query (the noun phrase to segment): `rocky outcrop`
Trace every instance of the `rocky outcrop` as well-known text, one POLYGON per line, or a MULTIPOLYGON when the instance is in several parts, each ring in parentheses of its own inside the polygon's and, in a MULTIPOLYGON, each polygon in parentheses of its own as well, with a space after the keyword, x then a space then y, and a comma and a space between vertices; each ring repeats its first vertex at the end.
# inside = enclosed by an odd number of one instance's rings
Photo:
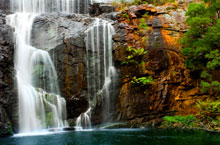
POLYGON ((84 32, 89 26, 93 21, 93 19, 80 15, 75 14, 71 15, 63 15, 55 13, 53 14, 43 15, 36 18, 33 27, 32 43, 35 47, 49 51, 53 60, 55 64, 59 80, 61 95, 67 100, 67 105, 68 119, 73 119, 77 117, 88 109, 87 85, 86 70, 86 51, 84 39, 84 32))
POLYGON ((10 6, 10 0, 0 0, 0 9, 3 10, 9 10, 10 6))
POLYGON ((146 4, 138 6, 134 6, 130 7, 126 10, 122 11, 118 20, 121 23, 115 25, 117 34, 114 37, 115 44, 114 45, 114 58, 121 73, 122 83, 121 92, 118 99, 118 114, 117 121, 124 121, 128 122, 129 126, 141 126, 156 125, 161 122, 161 118, 166 115, 172 115, 179 114, 183 115, 196 113, 195 103, 196 105, 198 99, 205 99, 207 96, 200 91, 198 83, 199 80, 194 79, 193 81, 189 70, 185 68, 184 59, 180 52, 179 39, 188 28, 185 23, 186 17, 185 18, 186 5, 181 3, 177 4, 166 4, 162 6, 155 6, 146 4), (142 64, 121 66, 121 62, 126 62, 127 53, 126 50, 128 46, 138 48, 144 48, 148 53, 144 56, 142 64), (152 84, 138 90, 132 85, 131 81, 134 76, 139 77, 143 77, 152 76, 154 80, 152 84), (143 17, 148 31, 140 31, 140 24, 143 17))
POLYGON ((4 136, 11 135, 12 131, 11 128, 12 126, 14 130, 16 133, 17 127, 17 118, 18 120, 17 111, 17 99, 16 90, 14 86, 14 68, 13 59, 14 49, 11 34, 12 34, 12 30, 6 25, 6 15, 4 12, 0 11, 0 136, 4 136))
MULTIPOLYGON (((85 35, 87 29, 92 27, 92 23, 98 18, 92 18, 82 15, 78 14, 68 15, 54 13, 52 14, 42 15, 37 17, 33 25, 32 36, 32 45, 37 48, 49 51, 53 60, 55 64, 59 80, 61 95, 67 100, 67 105, 68 119, 71 119, 70 123, 71 122, 82 113, 86 112, 88 108, 89 104, 88 98, 89 89, 93 91, 95 86, 89 86, 92 88, 88 88, 88 77, 92 77, 87 75, 88 69, 86 65, 87 61, 87 55, 85 43, 85 35)), ((94 100, 93 104, 94 108, 92 112, 93 119, 93 123, 96 124, 103 122, 103 103, 104 101, 102 96, 104 95, 99 96, 89 94, 93 97, 89 99, 94 100)), ((90 66, 90 71, 91 73, 98 73, 97 66, 90 66), (91 70, 96 70, 93 72, 91 70)), ((100 47, 100 58, 104 58, 104 54, 103 47, 100 47)), ((110 89, 111 94, 117 94, 114 92, 120 92, 115 90, 110 89)), ((101 32, 103 30, 100 25, 100 37, 104 36, 101 32)), ((115 102, 115 98, 113 96, 110 100, 115 102)), ((100 46, 104 39, 100 38, 100 46)), ((100 80, 104 78, 104 76, 98 76, 100 80)), ((93 54, 92 49, 87 52, 93 54)), ((102 60, 96 59, 97 63, 102 60)), ((88 45, 91 46, 91 42, 88 42, 88 45)), ((104 69, 101 69, 101 70, 104 75, 104 69)), ((115 107, 111 107, 111 110, 115 109, 115 107)), ((111 106, 115 106, 116 102, 115 104, 111 106)))
POLYGON ((96 3, 91 4, 89 8, 89 14, 92 16, 98 16, 104 13, 108 13, 115 12, 115 10, 116 10, 114 6, 113 7, 111 3, 98 3, 94 2, 96 3))

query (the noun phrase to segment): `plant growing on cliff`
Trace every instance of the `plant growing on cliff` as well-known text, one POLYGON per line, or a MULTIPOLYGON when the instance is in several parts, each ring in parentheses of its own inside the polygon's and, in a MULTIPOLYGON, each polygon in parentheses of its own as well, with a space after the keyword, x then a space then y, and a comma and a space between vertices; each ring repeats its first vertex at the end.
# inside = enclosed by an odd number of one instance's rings
POLYGON ((133 0, 132 4, 135 5, 146 4, 148 2, 145 0, 133 0))
POLYGON ((209 100, 207 101, 198 101, 197 106, 198 110, 197 117, 198 121, 202 123, 203 125, 207 126, 207 128, 211 129, 213 128, 220 127, 220 101, 213 101, 209 100))
POLYGON ((154 81, 152 76, 144 77, 137 78, 136 76, 132 78, 134 79, 131 80, 132 85, 136 87, 145 87, 151 84, 152 84, 153 80, 154 81))
POLYGON ((219 52, 220 46, 220 0, 202 0, 206 3, 197 4, 199 3, 194 3, 190 4, 188 10, 186 14, 188 17, 186 21, 190 28, 183 38, 179 41, 183 44, 182 54, 187 58, 185 62, 187 67, 197 74, 200 72, 200 77, 202 78, 201 85, 204 91, 208 91, 211 89, 214 91, 220 90, 219 83, 219 78, 215 76, 215 70, 220 70, 220 50, 219 52))
POLYGON ((145 18, 141 18, 139 21, 138 29, 139 31, 143 31, 144 32, 148 30, 148 25, 146 23, 146 19, 145 18))
POLYGON ((184 128, 182 127, 191 128, 202 128, 208 130, 216 130, 220 131, 218 129, 220 126, 220 101, 214 101, 208 100, 206 101, 198 101, 197 105, 196 103, 196 108, 198 113, 194 115, 180 116, 166 116, 162 119, 164 119, 164 121, 161 127, 171 127, 175 128, 177 127, 184 128))
POLYGON ((126 51, 128 54, 126 58, 126 61, 124 61, 120 64, 124 65, 133 64, 138 64, 142 62, 144 60, 142 59, 145 54, 147 54, 147 51, 144 50, 144 48, 137 48, 137 49, 132 47, 128 47, 126 50, 126 51))
POLYGON ((128 17, 130 16, 126 13, 122 13, 122 15, 121 16, 126 19, 130 18, 128 17))
POLYGON ((149 16, 147 11, 142 17, 144 18, 148 18, 149 16))

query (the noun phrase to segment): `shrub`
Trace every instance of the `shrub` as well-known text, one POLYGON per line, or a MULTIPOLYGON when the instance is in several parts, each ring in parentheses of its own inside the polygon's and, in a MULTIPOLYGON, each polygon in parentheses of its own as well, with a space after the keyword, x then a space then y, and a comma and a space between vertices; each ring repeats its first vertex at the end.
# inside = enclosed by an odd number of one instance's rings
POLYGON ((180 115, 178 116, 166 116, 162 119, 164 119, 164 125, 167 126, 173 126, 174 124, 178 124, 182 126, 189 127, 193 127, 195 125, 196 117, 192 115, 184 116, 180 116, 180 115))
POLYGON ((220 0, 203 0, 204 2, 199 4, 195 3, 190 4, 186 13, 187 18, 186 22, 190 27, 190 28, 183 38, 179 42, 183 45, 182 53, 186 58, 185 65, 197 74, 201 71, 200 77, 202 80, 200 84, 202 88, 202 91, 206 92, 211 91, 219 92, 220 90, 218 79, 213 76, 213 70, 220 69, 220 25, 220 0))
POLYGON ((144 50, 144 48, 139 48, 137 49, 132 47, 128 47, 126 50, 126 51, 128 54, 127 58, 126 56, 126 61, 125 61, 120 64, 124 65, 133 64, 138 64, 142 62, 142 59, 145 54, 147 54, 147 51, 144 50))
POLYGON ((152 77, 153 76, 143 77, 137 78, 136 76, 132 78, 134 79, 131 80, 132 85, 136 87, 145 87, 152 83, 154 81, 152 77))

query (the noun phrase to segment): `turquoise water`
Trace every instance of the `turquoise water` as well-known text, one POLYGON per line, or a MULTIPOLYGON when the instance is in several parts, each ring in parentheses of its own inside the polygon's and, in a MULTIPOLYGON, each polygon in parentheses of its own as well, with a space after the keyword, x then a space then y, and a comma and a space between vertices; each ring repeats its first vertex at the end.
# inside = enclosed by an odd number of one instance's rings
POLYGON ((36 136, 16 137, 4 138, 0 139, 0 145, 220 145, 220 135, 216 134, 213 134, 201 131, 184 131, 170 130, 148 129, 118 129, 116 130, 100 130, 90 131, 74 132, 76 131, 68 132, 58 133, 47 135, 36 136))

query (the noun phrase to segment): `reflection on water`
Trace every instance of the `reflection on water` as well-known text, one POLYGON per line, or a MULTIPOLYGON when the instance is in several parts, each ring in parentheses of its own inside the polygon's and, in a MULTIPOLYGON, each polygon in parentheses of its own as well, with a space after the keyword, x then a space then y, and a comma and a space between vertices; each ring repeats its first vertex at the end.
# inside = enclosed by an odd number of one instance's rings
POLYGON ((142 130, 138 129, 117 129, 115 130, 99 130, 84 132, 86 131, 78 132, 66 132, 37 136, 15 137, 0 139, 0 144, 3 145, 220 145, 220 135, 207 133, 202 131, 185 131, 169 130, 147 129, 142 130))

